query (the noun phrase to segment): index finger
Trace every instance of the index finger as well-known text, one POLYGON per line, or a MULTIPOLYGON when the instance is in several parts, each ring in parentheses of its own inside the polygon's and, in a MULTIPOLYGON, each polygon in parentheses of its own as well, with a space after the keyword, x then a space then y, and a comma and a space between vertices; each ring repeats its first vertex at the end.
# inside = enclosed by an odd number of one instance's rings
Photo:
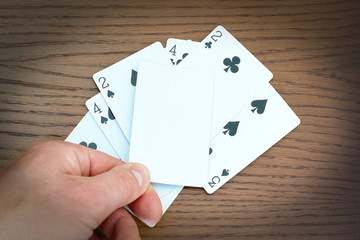
POLYGON ((105 153, 76 144, 68 142, 53 141, 44 142, 38 143, 32 146, 33 151, 38 151, 39 154, 45 154, 48 156, 57 156, 57 159, 64 159, 58 163, 62 165, 63 171, 67 174, 71 175, 84 176, 94 176, 108 171, 114 167, 125 163, 121 160, 113 157, 105 153), (62 158, 58 157, 62 154, 62 158))

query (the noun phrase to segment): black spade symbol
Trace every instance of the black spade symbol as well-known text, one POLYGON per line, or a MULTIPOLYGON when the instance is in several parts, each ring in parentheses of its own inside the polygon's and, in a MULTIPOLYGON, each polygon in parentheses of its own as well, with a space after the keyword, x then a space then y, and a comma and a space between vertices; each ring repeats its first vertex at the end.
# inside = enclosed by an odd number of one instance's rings
POLYGON ((223 132, 225 136, 228 132, 230 136, 234 136, 236 135, 239 123, 239 121, 234 121, 236 122, 228 122, 224 127, 225 131, 223 131, 223 132))
POLYGON ((106 117, 101 116, 101 123, 103 124, 107 124, 108 120, 106 117))
POLYGON ((265 100, 255 100, 251 102, 251 106, 255 108, 251 109, 251 110, 254 114, 255 110, 258 114, 260 114, 264 113, 267 101, 267 99, 263 99, 265 100))
POLYGON ((115 93, 109 90, 108 91, 107 95, 109 98, 113 98, 115 94, 115 93))
POLYGON ((225 169, 223 169, 222 174, 222 176, 228 176, 229 174, 229 170, 225 169))

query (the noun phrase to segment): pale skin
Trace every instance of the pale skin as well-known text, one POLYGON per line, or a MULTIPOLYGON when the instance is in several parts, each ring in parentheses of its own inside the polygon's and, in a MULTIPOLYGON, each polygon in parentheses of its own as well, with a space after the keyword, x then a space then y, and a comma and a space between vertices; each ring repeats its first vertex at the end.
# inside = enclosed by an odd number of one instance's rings
POLYGON ((63 142, 45 142, 34 144, 9 165, 0 171, 0 226, 1 238, 10 239, 98 239, 94 233, 95 229, 110 239, 140 239, 137 225, 131 214, 122 207, 127 205, 137 216, 150 225, 155 225, 160 219, 162 215, 162 209, 160 199, 150 184, 150 174, 144 165, 133 163, 125 163, 104 153, 75 144, 63 142))

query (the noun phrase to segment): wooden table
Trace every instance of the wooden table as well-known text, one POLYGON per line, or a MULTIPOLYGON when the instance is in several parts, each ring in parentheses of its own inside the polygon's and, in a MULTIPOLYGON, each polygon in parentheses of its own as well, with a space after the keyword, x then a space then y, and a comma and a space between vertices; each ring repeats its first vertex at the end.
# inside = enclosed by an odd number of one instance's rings
POLYGON ((0 113, 0 165, 3 166, 22 152, 33 142, 45 140, 64 140, 86 112, 85 101, 99 92, 92 79, 92 74, 156 41, 165 44, 170 37, 201 41, 216 25, 223 25, 274 73, 271 83, 302 120, 302 124, 211 196, 201 189, 185 188, 155 228, 149 228, 138 221, 142 239, 360 239, 360 233, 360 62, 360 1, 217 1, 213 0, 187 1, 82 1, 17 1, 3 0, 0 4, 0 113))

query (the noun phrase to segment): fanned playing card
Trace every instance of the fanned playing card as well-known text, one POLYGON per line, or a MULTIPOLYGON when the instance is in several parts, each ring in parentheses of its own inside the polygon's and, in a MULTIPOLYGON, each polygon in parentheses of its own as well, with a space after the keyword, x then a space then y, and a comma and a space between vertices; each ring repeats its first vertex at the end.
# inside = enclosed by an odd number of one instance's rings
POLYGON ((207 183, 204 189, 210 194, 214 192, 267 150, 290 132, 300 124, 300 120, 287 104, 270 84, 265 84, 267 85, 248 102, 243 110, 224 126, 220 134, 215 137, 211 142, 211 152, 209 160, 209 170, 207 183))
POLYGON ((182 61, 181 66, 186 66, 207 69, 215 72, 214 101, 212 119, 212 137, 219 133, 223 126, 239 112, 243 108, 250 98, 256 94, 264 85, 272 79, 273 75, 268 69, 222 26, 217 26, 201 43, 201 45, 182 61))

